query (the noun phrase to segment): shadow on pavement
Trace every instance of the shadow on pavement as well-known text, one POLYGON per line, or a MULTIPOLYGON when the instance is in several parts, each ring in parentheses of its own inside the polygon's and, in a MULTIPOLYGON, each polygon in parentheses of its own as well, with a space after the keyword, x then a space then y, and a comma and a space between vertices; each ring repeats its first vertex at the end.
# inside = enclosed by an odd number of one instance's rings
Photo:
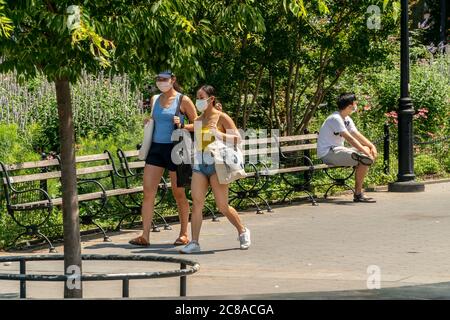
POLYGON ((152 247, 148 248, 138 251, 134 251, 131 253, 136 254, 153 254, 151 253, 158 254, 176 254, 181 256, 179 257, 185 257, 203 255, 216 254, 214 253, 222 252, 240 250, 240 248, 230 248, 226 249, 210 250, 206 250, 196 253, 186 254, 182 254, 178 251, 183 247, 181 246, 177 248, 179 249, 173 250, 161 250, 156 248, 156 250, 152 250, 152 247))
POLYGON ((327 203, 337 205, 358 205, 352 200, 342 200, 335 198, 328 198, 326 199, 320 199, 318 202, 319 206, 322 203, 327 203))
POLYGON ((17 299, 19 298, 19 294, 17 293, 0 293, 0 299, 17 299))
POLYGON ((151 247, 142 247, 125 243, 114 243, 108 242, 110 243, 99 243, 92 245, 84 247, 84 249, 93 250, 107 248, 118 248, 127 249, 148 248, 160 248, 158 249, 165 248, 172 248, 176 247, 172 244, 151 244, 151 247))
POLYGON ((231 296, 208 296, 188 297, 183 299, 194 300, 269 300, 450 300, 450 282, 442 282, 442 283, 419 285, 415 285, 381 289, 369 290, 330 291, 318 292, 299 292, 285 293, 265 294, 253 295, 231 296))

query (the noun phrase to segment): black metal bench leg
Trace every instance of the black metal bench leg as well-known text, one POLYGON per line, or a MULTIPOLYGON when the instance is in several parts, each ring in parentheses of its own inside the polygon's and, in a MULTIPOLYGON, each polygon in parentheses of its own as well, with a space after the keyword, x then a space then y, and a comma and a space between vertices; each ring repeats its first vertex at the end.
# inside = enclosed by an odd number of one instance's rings
POLYGON ((118 224, 115 229, 115 231, 121 231, 122 227, 122 224, 125 220, 127 218, 132 215, 130 214, 126 214, 128 215, 123 216, 120 220, 118 224))
POLYGON ((17 245, 18 240, 25 235, 26 235, 29 233, 26 231, 22 233, 17 236, 11 244, 11 247, 16 247, 17 245))
MULTIPOLYGON (((284 203, 290 194, 291 194, 296 190, 292 189, 288 191, 283 198, 282 202, 284 203)), ((290 203, 293 201, 289 200, 289 204, 290 203)))
POLYGON ((244 199, 242 198, 236 197, 232 199, 231 199, 229 203, 231 203, 236 200, 239 199, 237 203, 234 207, 240 209, 241 207, 242 209, 241 204, 244 199))
POLYGON ((165 219, 159 212, 155 211, 154 212, 154 216, 157 216, 162 219, 164 226, 164 230, 172 230, 172 228, 167 222, 165 219))
MULTIPOLYGON (((250 198, 248 199, 253 203, 256 208, 256 214, 264 214, 264 213, 263 209, 262 211, 258 204, 254 199, 250 198)), ((242 202, 242 199, 241 200, 242 202)))
POLYGON ((333 188, 339 186, 346 187, 347 189, 352 191, 353 195, 355 195, 355 190, 351 187, 348 185, 344 183, 342 184, 343 183, 337 184, 335 183, 331 185, 327 190, 324 196, 325 199, 327 199, 329 191, 333 188))
MULTIPOLYGON (((127 214, 122 217, 119 222, 115 229, 115 231, 121 231, 122 227, 122 225, 127 218, 131 216, 135 216, 136 217, 137 215, 135 213, 131 212, 127 214)), ((136 218, 133 218, 132 222, 133 220, 133 223, 136 218)))
POLYGON ((107 235, 105 231, 96 221, 92 220, 91 223, 98 227, 103 234, 104 238, 103 239, 104 242, 112 242, 112 241, 108 235, 107 235))
POLYGON ((345 185, 348 189, 352 191, 353 195, 357 194, 356 193, 356 191, 351 187, 346 184, 345 185))
POLYGON ((219 220, 215 214, 214 210, 211 209, 208 205, 204 205, 204 208, 210 213, 212 217, 212 221, 215 222, 219 222, 219 220))
POLYGON ((338 186, 336 184, 332 184, 327 190, 324 195, 324 198, 327 199, 329 191, 336 186, 338 186))
POLYGON ((267 212, 273 212, 273 210, 270 205, 269 202, 260 195, 258 193, 257 197, 262 200, 265 204, 267 208, 267 212))
POLYGON ((151 222, 152 228, 152 232, 160 232, 159 226, 157 226, 153 221, 151 222))
POLYGON ((307 190, 303 190, 303 192, 305 192, 308 196, 313 206, 318 206, 318 204, 316 200, 315 199, 313 194, 307 190))
POLYGON ((42 233, 41 233, 38 229, 36 233, 44 239, 48 243, 49 247, 49 253, 57 253, 57 252, 52 243, 47 236, 42 233))

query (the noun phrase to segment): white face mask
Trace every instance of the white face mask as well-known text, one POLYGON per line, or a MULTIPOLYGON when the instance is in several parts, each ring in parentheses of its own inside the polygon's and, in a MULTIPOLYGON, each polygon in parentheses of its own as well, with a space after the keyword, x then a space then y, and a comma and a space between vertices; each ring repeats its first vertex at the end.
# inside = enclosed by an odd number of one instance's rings
POLYGON ((172 89, 173 85, 172 83, 168 82, 157 81, 156 84, 156 85, 160 91, 164 93, 172 89))
POLYGON ((197 99, 196 102, 196 106, 198 110, 200 113, 204 112, 204 111, 208 106, 208 102, 209 98, 207 99, 197 99))
POLYGON ((353 112, 356 112, 357 110, 357 106, 356 104, 353 108, 353 112))

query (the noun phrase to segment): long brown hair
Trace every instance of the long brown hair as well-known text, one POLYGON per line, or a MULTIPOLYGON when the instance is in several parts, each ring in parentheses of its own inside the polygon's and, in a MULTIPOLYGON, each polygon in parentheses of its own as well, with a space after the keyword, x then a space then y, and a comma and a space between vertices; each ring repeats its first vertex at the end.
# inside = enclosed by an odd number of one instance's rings
POLYGON ((177 80, 176 76, 172 75, 171 78, 172 79, 174 79, 173 87, 177 92, 182 93, 182 89, 177 80))

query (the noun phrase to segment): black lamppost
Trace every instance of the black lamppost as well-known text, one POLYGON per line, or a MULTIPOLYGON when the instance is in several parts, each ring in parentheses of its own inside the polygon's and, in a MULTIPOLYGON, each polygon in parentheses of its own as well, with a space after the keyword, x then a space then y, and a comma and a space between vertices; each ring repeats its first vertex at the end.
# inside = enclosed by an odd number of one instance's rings
POLYGON ((425 188, 423 183, 415 182, 413 150, 413 120, 414 110, 412 101, 409 95, 409 72, 410 68, 409 45, 408 14, 409 14, 408 5, 408 0, 401 0, 401 94, 399 106, 398 117, 398 173, 396 182, 389 184, 388 190, 394 192, 415 192, 424 191, 425 188))

